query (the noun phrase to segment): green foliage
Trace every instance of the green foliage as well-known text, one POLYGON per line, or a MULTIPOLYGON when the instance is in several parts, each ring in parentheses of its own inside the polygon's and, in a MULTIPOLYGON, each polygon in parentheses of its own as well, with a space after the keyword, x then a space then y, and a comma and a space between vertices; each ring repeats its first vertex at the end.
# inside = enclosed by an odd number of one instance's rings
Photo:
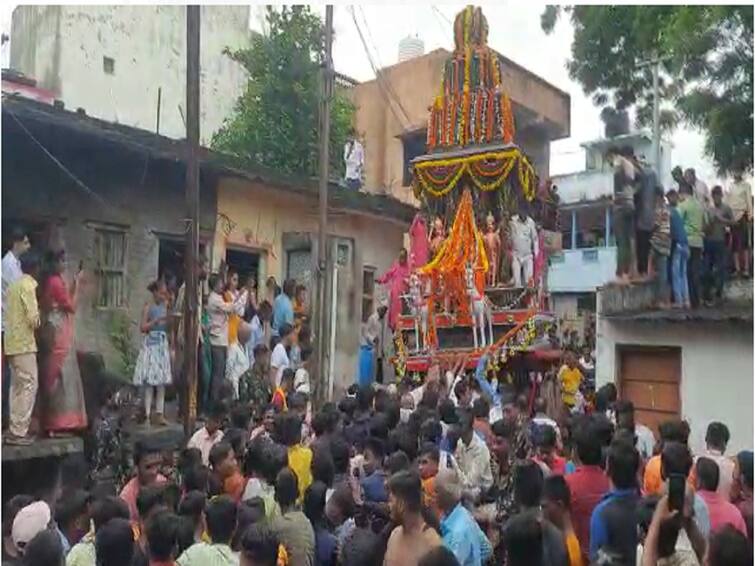
POLYGON ((112 344, 118 356, 119 367, 117 369, 118 374, 129 380, 133 376, 138 353, 133 344, 132 324, 129 318, 125 312, 118 311, 114 313, 110 322, 110 326, 108 334, 112 344))
MULTIPOLYGON (((245 68, 249 75, 246 90, 238 100, 233 114, 213 137, 212 147, 286 174, 318 176, 319 111, 321 66, 324 56, 324 30, 321 22, 308 6, 275 7, 267 6, 266 16, 267 30, 264 35, 255 34, 250 47, 226 53, 245 68)), ((330 158, 331 176, 343 170, 342 153, 352 122, 354 107, 342 92, 336 89, 331 103, 330 158)))
POLYGON ((617 6, 547 6, 541 17, 541 28, 549 34, 561 15, 569 15, 574 28, 571 58, 567 65, 570 75, 599 106, 610 104, 618 110, 634 106, 640 127, 652 123, 652 67, 638 65, 657 54, 664 58, 660 80, 660 95, 666 106, 661 113, 661 128, 670 129, 682 121, 701 129, 705 135, 705 148, 721 175, 752 169, 753 117, 753 6, 705 6, 621 5, 617 6))

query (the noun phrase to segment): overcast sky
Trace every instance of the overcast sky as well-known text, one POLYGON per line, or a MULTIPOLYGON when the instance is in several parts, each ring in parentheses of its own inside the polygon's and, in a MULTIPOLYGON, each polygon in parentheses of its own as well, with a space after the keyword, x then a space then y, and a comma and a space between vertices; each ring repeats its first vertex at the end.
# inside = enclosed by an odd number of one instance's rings
MULTIPOLYGON (((578 144, 603 136, 603 125, 599 118, 599 110, 583 92, 580 86, 569 78, 565 67, 570 51, 573 29, 568 19, 561 19, 552 34, 547 35, 540 29, 540 16, 544 3, 500 0, 494 3, 479 2, 490 24, 489 43, 492 48, 571 94, 571 138, 552 143, 551 152, 551 175, 581 170, 584 166, 584 156, 578 144)), ((426 52, 441 47, 451 50, 453 46, 452 23, 456 14, 465 5, 449 3, 405 5, 383 3, 356 5, 356 16, 377 66, 387 66, 397 62, 399 41, 408 35, 417 36, 424 41, 426 52)), ((335 39, 333 56, 336 70, 363 82, 375 77, 347 5, 336 5, 334 12, 335 39)), ((703 138, 699 132, 680 127, 673 134, 672 163, 696 167, 699 177, 711 183, 715 178, 712 163, 702 154, 703 138)), ((0 31, 10 34, 10 17, 13 4, 1 3, 0 8, 0 31)), ((252 6, 251 28, 259 29, 262 6, 252 6)), ((8 66, 8 47, 7 43, 2 50, 2 67, 8 66)), ((324 7, 318 6, 315 10, 324 15, 324 7)))

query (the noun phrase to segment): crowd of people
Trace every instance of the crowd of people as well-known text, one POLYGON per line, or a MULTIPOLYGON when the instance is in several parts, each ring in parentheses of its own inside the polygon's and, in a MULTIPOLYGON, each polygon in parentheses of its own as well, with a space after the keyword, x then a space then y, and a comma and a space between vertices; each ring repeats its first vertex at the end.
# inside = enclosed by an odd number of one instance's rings
MULTIPOLYGON (((67 266, 65 249, 50 250, 43 254, 31 248, 28 233, 19 227, 11 233, 11 247, 2 259, 3 425, 3 441, 10 445, 29 445, 38 436, 63 436, 83 433, 98 415, 88 415, 74 340, 74 319, 82 290, 93 285, 80 266, 71 284, 66 281, 67 266)), ((238 271, 225 267, 208 279, 204 259, 197 261, 199 320, 197 339, 199 347, 197 405, 201 413, 230 390, 231 398, 245 402, 254 401, 260 412, 273 393, 285 404, 285 395, 295 389, 309 393, 308 361, 312 351, 306 287, 290 278, 280 287, 273 276, 267 279, 263 296, 258 296, 255 273, 250 275, 241 287, 238 271), (207 283, 210 293, 203 293, 207 283)), ((144 304, 139 325, 142 338, 132 378, 144 405, 138 420, 159 426, 167 425, 165 406, 166 388, 172 384, 180 385, 184 376, 185 343, 183 313, 186 297, 185 283, 178 288, 175 277, 166 272, 146 289, 151 296, 144 304)))
POLYGON ((724 284, 729 275, 748 279, 751 275, 751 264, 753 206, 751 185, 736 173, 727 192, 719 185, 710 188, 698 178, 694 169, 677 167, 671 172, 677 188, 665 191, 651 166, 635 155, 630 147, 611 148, 606 156, 614 166, 614 229, 618 251, 617 264, 618 281, 625 284, 631 281, 654 280, 656 285, 656 299, 660 308, 696 308, 702 305, 713 306, 722 300, 724 284))
POLYGON ((566 390, 555 403, 540 393, 531 403, 526 396, 489 381, 488 358, 483 355, 474 372, 465 372, 465 360, 433 366, 422 386, 403 380, 395 384, 353 386, 338 403, 328 402, 314 412, 306 392, 295 390, 292 369, 281 371, 281 386, 267 395, 263 413, 225 388, 209 403, 203 424, 176 456, 169 459, 147 438, 134 446, 133 469, 115 496, 83 481, 63 483, 42 497, 19 495, 9 500, 3 514, 3 564, 88 566, 177 565, 309 566, 350 565, 422 566, 504 564, 511 566, 612 564, 737 566, 752 563, 753 452, 726 454, 730 431, 718 421, 707 426, 706 450, 692 454, 687 423, 674 418, 659 425, 659 437, 636 419, 632 402, 619 400, 612 384, 598 390, 594 407, 578 414, 564 410, 570 399, 566 390))
POLYGON ((3 439, 5 443, 13 445, 28 445, 34 441, 29 429, 51 437, 75 434, 87 428, 88 422, 84 393, 74 342, 74 319, 80 292, 88 283, 80 269, 70 286, 63 277, 66 271, 66 255, 64 249, 50 250, 43 255, 31 249, 28 234, 19 228, 11 233, 11 245, 2 262, 3 404, 3 428, 9 428, 3 439))

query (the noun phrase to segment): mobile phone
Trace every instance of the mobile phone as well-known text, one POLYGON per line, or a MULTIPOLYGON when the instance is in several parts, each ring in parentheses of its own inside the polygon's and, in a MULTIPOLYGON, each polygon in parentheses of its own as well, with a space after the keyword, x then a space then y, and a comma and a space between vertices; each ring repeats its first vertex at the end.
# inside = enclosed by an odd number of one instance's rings
POLYGON ((671 474, 669 477, 669 487, 668 494, 669 510, 683 510, 685 493, 686 477, 682 474, 671 474))

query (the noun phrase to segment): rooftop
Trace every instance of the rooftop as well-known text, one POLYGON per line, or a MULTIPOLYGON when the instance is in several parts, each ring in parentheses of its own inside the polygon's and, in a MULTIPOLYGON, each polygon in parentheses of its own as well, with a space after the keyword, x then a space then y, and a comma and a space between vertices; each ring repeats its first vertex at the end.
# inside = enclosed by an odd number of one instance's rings
MULTIPOLYGON (((81 109, 72 112, 58 104, 53 105, 28 99, 22 96, 4 93, 2 101, 3 129, 10 128, 13 135, 25 135, 24 128, 32 132, 41 141, 57 132, 64 136, 76 134, 98 142, 106 141, 124 150, 149 155, 153 158, 176 162, 184 162, 186 154, 185 141, 169 138, 147 130, 101 120, 88 115, 81 109), (19 129, 18 123, 24 127, 19 129)), ((242 158, 203 147, 200 150, 200 165, 203 170, 221 175, 241 177, 251 181, 262 182, 277 189, 316 198, 318 193, 318 184, 316 178, 290 176, 250 162, 242 158)), ((415 208, 387 195, 371 194, 348 189, 332 179, 329 185, 329 203, 331 208, 378 216, 409 223, 416 212, 415 208)))
POLYGON ((637 322, 657 322, 682 323, 691 322, 742 323, 753 325, 753 282, 748 280, 742 281, 728 281, 724 293, 724 301, 716 307, 702 307, 695 309, 678 309, 662 310, 655 307, 655 288, 653 282, 646 282, 627 286, 607 285, 599 290, 598 308, 601 318, 612 321, 637 322))

